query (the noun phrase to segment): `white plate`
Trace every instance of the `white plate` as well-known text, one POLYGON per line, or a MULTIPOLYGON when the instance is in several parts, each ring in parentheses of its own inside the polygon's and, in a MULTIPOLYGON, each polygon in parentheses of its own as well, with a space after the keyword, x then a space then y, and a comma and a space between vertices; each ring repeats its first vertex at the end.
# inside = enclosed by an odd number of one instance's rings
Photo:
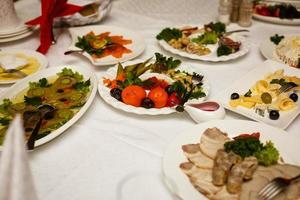
POLYGON ((167 148, 163 158, 163 169, 167 186, 172 192, 181 197, 181 199, 190 200, 203 200, 207 198, 195 189, 190 182, 187 176, 183 173, 179 167, 180 163, 187 162, 187 160, 180 146, 187 144, 198 143, 203 132, 208 128, 216 127, 225 132, 227 132, 230 137, 236 136, 242 133, 246 133, 261 132, 261 141, 271 140, 278 149, 285 162, 300 165, 300 159, 299 155, 300 147, 298 142, 298 138, 280 129, 263 124, 255 122, 243 120, 216 120, 192 126, 192 127, 182 132, 167 148))
MULTIPOLYGON (((12 99, 18 96, 18 95, 29 87, 29 82, 33 82, 37 81, 42 78, 44 78, 56 76, 57 73, 62 71, 64 67, 71 68, 74 72, 78 72, 83 75, 85 80, 90 79, 91 83, 91 90, 88 97, 86 102, 82 108, 66 123, 62 126, 48 135, 40 139, 35 142, 35 147, 40 146, 52 140, 61 134, 71 126, 78 120, 82 117, 82 116, 87 110, 93 101, 97 90, 97 79, 93 72, 88 70, 86 67, 73 66, 67 65, 69 66, 52 67, 38 72, 29 76, 18 82, 2 93, 0 99, 1 103, 4 98, 8 98, 12 99)), ((0 150, 3 148, 0 146, 0 150)))
POLYGON ((272 17, 260 15, 256 13, 253 13, 253 17, 262 21, 268 22, 276 24, 291 25, 300 25, 300 19, 281 19, 278 17, 272 17))
POLYGON ((11 34, 14 36, 0 38, 0 43, 10 42, 13 41, 17 40, 22 39, 29 36, 34 33, 34 31, 39 27, 34 27, 36 28, 33 28, 28 31, 26 31, 21 34, 11 34))
MULTIPOLYGON (((103 84, 103 77, 111 79, 114 79, 116 75, 117 70, 117 66, 116 66, 109 68, 103 76, 101 76, 98 86, 98 91, 100 95, 104 100, 107 103, 115 108, 122 110, 126 112, 144 115, 157 115, 168 114, 176 112, 175 108, 166 107, 162 108, 154 108, 148 109, 141 107, 137 107, 129 105, 126 104, 117 100, 110 95, 110 89, 103 84)), ((208 83, 205 77, 204 76, 203 83, 203 89, 206 94, 206 97, 201 98, 197 100, 191 100, 194 102, 203 102, 208 95, 209 89, 208 83)), ((125 66, 138 63, 140 62, 144 62, 144 60, 136 60, 134 61, 130 61, 122 64, 125 66)), ((193 70, 188 68, 177 68, 182 70, 184 70, 183 69, 188 72, 193 72, 193 70)), ((146 73, 142 75, 146 78, 147 74, 147 71, 146 73)))
POLYGON ((144 50, 146 46, 145 42, 141 35, 136 32, 134 32, 130 30, 118 27, 110 26, 98 25, 100 26, 86 26, 78 28, 71 28, 69 29, 72 39, 72 43, 68 50, 81 50, 81 49, 75 46, 75 45, 78 40, 79 35, 81 37, 92 31, 96 34, 100 34, 104 32, 110 32, 112 36, 113 35, 116 35, 123 36, 123 38, 132 40, 131 44, 126 45, 124 46, 132 51, 132 52, 128 54, 122 54, 124 55, 120 58, 114 58, 112 55, 108 56, 95 60, 92 59, 91 55, 85 52, 82 54, 86 57, 91 61, 93 65, 100 66, 110 65, 117 64, 117 63, 127 61, 136 57, 141 54, 144 50))
MULTIPOLYGON (((262 42, 260 46, 260 50, 262 54, 265 58, 269 59, 283 63, 284 63, 277 55, 275 51, 276 46, 270 39, 271 35, 270 37, 262 42)), ((285 37, 289 37, 294 35, 284 34, 285 37)))
POLYGON ((270 125, 284 129, 288 127, 291 122, 295 119, 300 112, 299 100, 296 102, 297 106, 295 109, 288 111, 284 111, 280 112, 280 118, 277 120, 271 120, 267 114, 263 117, 257 114, 254 109, 249 109, 239 106, 236 108, 231 107, 229 104, 230 97, 232 93, 237 92, 235 93, 243 94, 247 92, 257 81, 263 79, 267 74, 275 71, 280 69, 284 69, 284 73, 287 75, 296 76, 300 77, 300 72, 298 69, 290 67, 287 65, 277 62, 271 60, 267 60, 260 65, 256 67, 231 85, 231 86, 224 90, 216 99, 218 99, 224 107, 234 112, 238 113, 254 120, 266 123, 270 125))
MULTIPOLYGON (((193 54, 189 53, 182 50, 176 49, 174 48, 165 41, 163 40, 158 40, 159 45, 164 49, 174 54, 178 55, 192 59, 206 61, 217 62, 226 61, 230 60, 235 59, 244 55, 250 50, 250 44, 246 39, 246 38, 239 34, 231 34, 230 37, 231 38, 235 41, 237 41, 241 42, 241 46, 239 50, 235 53, 230 54, 226 56, 222 56, 218 57, 216 53, 217 49, 217 44, 215 45, 211 45, 209 46, 211 51, 211 53, 207 55, 199 56, 201 55, 193 54)), ((196 26, 200 27, 204 26, 198 25, 196 26)), ((178 27, 184 27, 182 26, 175 26, 178 27)))
POLYGON ((0 35, 11 34, 13 34, 21 32, 27 29, 28 29, 29 26, 25 24, 23 23, 25 22, 21 22, 19 25, 14 28, 9 29, 5 30, 0 30, 0 35))
POLYGON ((26 29, 25 29, 22 31, 16 33, 4 34, 0 34, 0 39, 3 39, 11 37, 15 37, 26 33, 34 30, 34 28, 28 28, 26 29))
MULTIPOLYGON (((36 73, 41 70, 45 69, 48 65, 48 61, 46 57, 42 54, 38 52, 32 50, 24 49, 11 49, 7 50, 4 50, 0 51, 0 55, 4 53, 4 54, 6 53, 13 54, 17 53, 21 53, 27 56, 34 57, 39 62, 40 66, 37 72, 34 73, 36 73)), ((11 80, 7 81, 3 80, 0 79, 0 84, 9 84, 14 83, 20 80, 22 79, 11 80)))

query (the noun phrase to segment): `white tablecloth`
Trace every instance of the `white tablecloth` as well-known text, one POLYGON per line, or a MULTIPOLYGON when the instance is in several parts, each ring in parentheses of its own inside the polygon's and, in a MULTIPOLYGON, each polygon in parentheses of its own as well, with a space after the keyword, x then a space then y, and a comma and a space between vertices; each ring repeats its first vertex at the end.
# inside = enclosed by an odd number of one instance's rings
MULTIPOLYGON (((162 180, 162 159, 164 150, 176 135, 180 134, 187 128, 195 124, 186 113, 177 113, 165 116, 139 116, 120 111, 109 106, 97 95, 92 105, 88 111, 77 123, 56 139, 30 153, 30 161, 39 198, 45 200, 80 200, 84 199, 93 200, 103 199, 107 200, 116 199, 145 200, 162 199, 166 200, 175 198, 166 188, 162 180)), ((146 40, 147 48, 140 58, 149 58, 156 51, 162 52, 166 55, 172 56, 160 48, 155 39, 156 34, 163 28, 171 25, 188 23, 193 24, 203 24, 217 19, 217 0, 206 1, 202 0, 115 0, 109 16, 99 24, 113 25, 128 28, 140 32, 146 40)), ((188 60, 182 58, 185 64, 190 64, 197 70, 201 71, 209 80, 211 89, 209 98, 213 99, 216 94, 253 68, 265 60, 259 52, 259 44, 271 35, 278 33, 299 33, 299 27, 282 26, 253 21, 248 38, 251 43, 251 51, 246 56, 233 61, 221 63, 212 63, 188 60)), ((94 71, 99 77, 108 67, 94 67, 83 57, 79 55, 63 55, 71 41, 67 29, 56 30, 57 43, 51 47, 47 55, 51 67, 59 65, 81 65, 94 71)), ((39 15, 39 0, 20 0, 17 4, 17 10, 22 17, 27 19, 39 15)), ((31 36, 21 40, 0 45, 0 49, 19 48, 35 49, 39 46, 38 32, 31 36)), ((291 134, 297 134, 300 121, 299 116, 287 130, 291 134)), ((226 118, 234 118, 247 119, 228 111, 226 118)), ((0 92, 4 90, 9 86, 0 86, 0 92)))

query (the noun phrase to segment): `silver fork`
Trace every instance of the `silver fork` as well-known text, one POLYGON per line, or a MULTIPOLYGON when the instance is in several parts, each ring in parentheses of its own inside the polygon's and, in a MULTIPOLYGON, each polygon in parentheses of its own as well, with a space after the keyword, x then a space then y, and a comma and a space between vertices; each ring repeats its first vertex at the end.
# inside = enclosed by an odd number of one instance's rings
POLYGON ((284 84, 280 87, 279 92, 280 93, 286 92, 293 88, 299 86, 293 82, 289 82, 284 84))
POLYGON ((300 173, 299 175, 289 179, 287 179, 279 177, 274 179, 270 182, 263 188, 262 188, 258 194, 259 198, 265 200, 270 200, 273 198, 285 189, 292 183, 298 180, 300 180, 300 173))

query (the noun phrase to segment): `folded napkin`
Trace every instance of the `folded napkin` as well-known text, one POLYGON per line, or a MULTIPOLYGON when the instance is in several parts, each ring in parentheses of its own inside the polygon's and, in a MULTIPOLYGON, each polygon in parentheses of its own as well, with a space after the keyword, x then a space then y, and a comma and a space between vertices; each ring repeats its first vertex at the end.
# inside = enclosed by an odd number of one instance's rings
POLYGON ((34 186, 29 164, 26 145, 25 142, 23 124, 20 115, 17 115, 11 124, 6 134, 6 137, 3 146, 0 163, 0 200, 37 200, 36 192, 34 186))
POLYGON ((51 45, 52 41, 54 40, 53 31, 53 24, 54 18, 59 17, 71 15, 83 9, 83 7, 70 4, 67 3, 67 0, 43 0, 41 1, 42 5, 42 13, 40 17, 34 19, 27 22, 25 23, 28 25, 40 25, 40 45, 38 49, 37 50, 42 53, 46 54, 51 45))

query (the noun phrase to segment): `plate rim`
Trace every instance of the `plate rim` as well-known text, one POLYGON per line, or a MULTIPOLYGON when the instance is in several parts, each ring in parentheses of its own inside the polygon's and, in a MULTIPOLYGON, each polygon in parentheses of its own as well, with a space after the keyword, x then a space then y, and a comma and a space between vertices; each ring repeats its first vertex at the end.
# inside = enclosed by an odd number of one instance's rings
MULTIPOLYGON (((39 148, 41 146, 53 140, 62 134, 82 117, 91 105, 96 95, 97 89, 97 85, 98 83, 96 75, 90 70, 85 67, 77 65, 59 65, 59 66, 47 68, 38 72, 28 76, 21 80, 17 83, 8 88, 0 95, 0 99, 1 101, 5 98, 13 98, 11 97, 6 97, 9 96, 13 96, 11 95, 6 95, 11 91, 16 89, 19 93, 27 88, 28 88, 28 83, 32 81, 36 81, 40 79, 42 77, 47 77, 43 74, 53 74, 53 75, 59 72, 64 68, 70 68, 74 71, 78 71, 80 73, 88 74, 90 79, 92 88, 90 92, 89 96, 86 102, 74 116, 67 122, 62 126, 41 139, 37 140, 36 141, 34 150, 39 148)), ((3 145, 1 145, 0 148, 0 152, 2 151, 3 145)))
MULTIPOLYGON (((101 97, 106 103, 115 108, 126 112, 131 113, 142 115, 160 115, 169 114, 177 112, 174 108, 164 107, 166 108, 158 108, 160 109, 155 108, 147 109, 140 107, 131 106, 117 100, 110 96, 109 91, 108 93, 109 89, 103 84, 102 78, 108 75, 110 71, 114 70, 116 72, 117 65, 114 66, 109 68, 108 68, 101 76, 98 83, 98 92, 101 97)), ((200 99, 196 102, 203 102, 209 95, 209 88, 210 90, 209 84, 207 78, 204 78, 203 85, 203 89, 206 94, 206 96, 200 99)), ((122 63, 124 66, 141 62, 143 62, 147 59, 136 59, 134 60, 133 60, 122 63)), ((203 72, 202 75, 204 75, 203 72)))
POLYGON ((111 29, 117 29, 121 31, 127 32, 133 35, 141 43, 138 44, 142 47, 137 52, 133 53, 133 55, 126 59, 119 58, 121 59, 119 60, 115 59, 115 57, 113 61, 102 62, 104 61, 97 62, 86 52, 80 53, 85 57, 95 66, 105 66, 114 65, 120 62, 122 63, 133 59, 137 57, 143 53, 145 51, 146 47, 146 43, 144 37, 137 31, 136 31, 122 27, 107 25, 89 25, 91 26, 77 27, 73 27, 68 29, 69 32, 71 36, 71 43, 69 47, 68 46, 68 50, 80 50, 79 48, 75 46, 75 44, 78 34, 76 34, 77 31, 81 31, 86 30, 92 31, 93 28, 94 30, 101 29, 107 29, 108 32, 110 28, 111 29))
MULTIPOLYGON (((219 128, 225 126, 230 126, 234 128, 235 127, 245 127, 245 129, 253 129, 251 128, 247 128, 246 124, 250 127, 259 127, 256 129, 269 129, 273 130, 277 133, 279 133, 293 139, 295 136, 287 133, 286 131, 279 128, 258 122, 246 120, 234 119, 228 119, 226 120, 213 120, 199 124, 192 125, 184 130, 173 139, 169 144, 165 150, 163 155, 162 166, 164 178, 164 181, 168 189, 183 199, 191 199, 187 197, 189 196, 184 195, 182 190, 179 191, 178 184, 173 180, 180 178, 186 180, 183 182, 189 183, 185 186, 192 190, 188 192, 194 191, 194 195, 196 195, 198 199, 208 199, 204 195, 196 190, 192 185, 184 173, 180 171, 179 165, 177 166, 174 164, 178 164, 177 160, 184 158, 185 160, 180 162, 187 162, 187 160, 179 145, 187 144, 186 141, 183 141, 184 139, 189 141, 197 137, 198 141, 203 133, 199 130, 215 127, 219 128), (170 174, 176 173, 169 172, 170 167, 175 168, 181 172, 181 177, 170 177, 170 174), (173 159, 170 158, 169 154, 176 155, 176 158, 173 159), (172 162, 174 165, 170 165, 170 160, 173 161, 175 159, 176 163, 172 162), (181 152, 181 154, 177 153, 181 152), (194 135, 192 134, 197 133, 194 135)), ((263 133, 262 135, 267 140, 273 136, 273 132, 267 134, 263 133)), ((295 161, 293 158, 291 164, 296 164, 294 163, 300 164, 300 160, 295 161)), ((288 151, 281 149, 280 151, 286 152, 282 154, 287 154, 288 151)), ((224 130, 221 128, 222 131, 228 132, 231 130, 224 130)), ((235 134, 227 134, 231 137, 235 134)), ((241 129, 241 134, 244 129, 241 129)))
POLYGON ((292 25, 299 25, 300 23, 300 19, 282 19, 275 17, 266 16, 260 15, 256 13, 253 13, 253 17, 256 19, 266 22, 275 24, 292 25))

